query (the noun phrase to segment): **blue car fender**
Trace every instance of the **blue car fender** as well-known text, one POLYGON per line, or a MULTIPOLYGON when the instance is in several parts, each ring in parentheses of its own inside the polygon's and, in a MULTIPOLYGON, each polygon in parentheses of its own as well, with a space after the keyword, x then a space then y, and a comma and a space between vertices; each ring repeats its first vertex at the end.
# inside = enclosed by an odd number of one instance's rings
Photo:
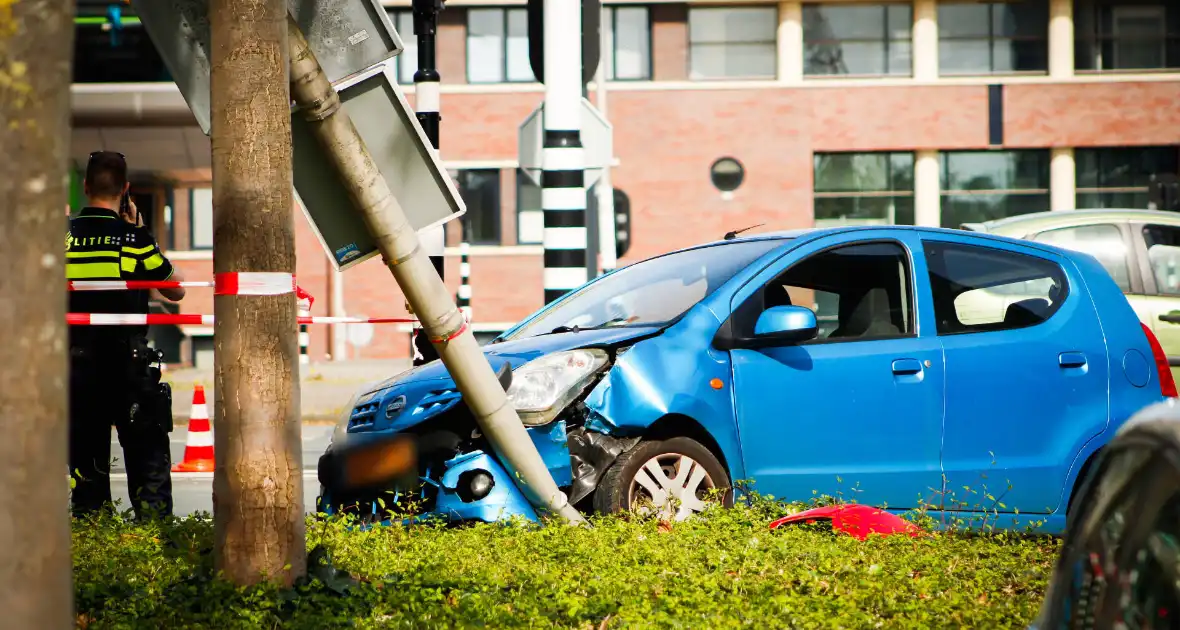
MULTIPOLYGON (((612 367, 589 393, 584 401, 587 411, 586 429, 617 437, 644 435, 657 423, 669 423, 674 433, 676 423, 694 423, 712 438, 713 443, 705 446, 717 448, 732 480, 743 478, 744 470, 733 411, 732 384, 728 354, 711 348, 710 341, 720 323, 709 309, 699 306, 689 311, 684 319, 659 336, 641 341, 619 352, 612 367)), ((692 434, 697 427, 686 427, 685 434, 692 434)))

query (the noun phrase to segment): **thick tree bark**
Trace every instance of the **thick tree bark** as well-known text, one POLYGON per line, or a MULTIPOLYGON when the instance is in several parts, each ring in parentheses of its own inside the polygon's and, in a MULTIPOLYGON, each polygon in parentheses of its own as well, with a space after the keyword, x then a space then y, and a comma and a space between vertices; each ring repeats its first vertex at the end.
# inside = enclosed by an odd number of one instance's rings
POLYGON ((3 627, 61 629, 73 627, 69 518, 67 508, 67 375, 66 292, 63 257, 67 219, 62 211, 67 199, 65 170, 70 139, 69 94, 73 40, 73 2, 62 0, 18 0, 14 3, 0 2, 0 157, 0 330, 4 330, 0 347, 0 499, 0 591, 3 627))
MULTIPOLYGON (((276 296, 243 296, 221 295, 215 297, 215 450, 214 499, 216 567, 237 584, 250 584, 266 579, 289 584, 306 570, 296 306, 294 293, 276 296)), ((291 136, 287 41, 287 4, 282 0, 214 0, 210 1, 214 272, 294 272, 296 264, 293 218, 291 136)))

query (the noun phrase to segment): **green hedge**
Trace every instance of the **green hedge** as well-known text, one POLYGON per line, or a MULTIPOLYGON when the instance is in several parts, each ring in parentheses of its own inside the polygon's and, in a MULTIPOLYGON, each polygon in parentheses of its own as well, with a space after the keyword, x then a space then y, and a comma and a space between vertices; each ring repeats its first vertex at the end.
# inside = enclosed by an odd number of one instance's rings
POLYGON ((312 577, 291 590, 263 587, 241 590, 212 577, 212 523, 196 517, 160 524, 136 525, 122 516, 74 522, 75 589, 80 628, 448 628, 452 627, 535 628, 723 628, 740 626, 798 628, 1022 628, 1035 616, 1060 545, 1058 539, 1004 534, 978 535, 939 533, 913 540, 905 536, 858 541, 825 525, 791 525, 771 532, 767 523, 789 510, 782 504, 759 500, 754 506, 712 511, 691 522, 669 524, 640 519, 594 518, 593 528, 539 527, 521 523, 446 528, 427 526, 350 529, 344 521, 308 519, 308 547, 313 550, 312 577))

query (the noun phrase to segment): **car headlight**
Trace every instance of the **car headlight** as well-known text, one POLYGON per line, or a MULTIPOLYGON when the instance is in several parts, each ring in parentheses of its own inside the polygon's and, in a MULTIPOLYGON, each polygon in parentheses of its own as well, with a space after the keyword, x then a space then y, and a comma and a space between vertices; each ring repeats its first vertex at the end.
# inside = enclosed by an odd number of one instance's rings
POLYGON ((581 349, 552 353, 533 360, 514 370, 511 384, 506 395, 516 409, 523 423, 529 426, 538 426, 548 423, 585 389, 595 374, 606 364, 608 357, 604 351, 596 349, 581 349))

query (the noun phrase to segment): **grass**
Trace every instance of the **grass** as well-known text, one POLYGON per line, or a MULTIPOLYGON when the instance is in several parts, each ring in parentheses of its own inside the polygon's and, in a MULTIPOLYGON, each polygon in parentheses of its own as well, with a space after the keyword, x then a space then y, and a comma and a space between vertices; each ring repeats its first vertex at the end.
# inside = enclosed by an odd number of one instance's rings
POLYGON ((197 517, 137 526, 119 515, 73 525, 78 627, 113 628, 686 628, 770 627, 781 628, 1024 628, 1035 616, 1060 546, 1059 539, 1004 533, 939 532, 918 538, 873 536, 863 543, 823 525, 790 525, 771 532, 766 525, 776 517, 801 508, 757 497, 751 506, 711 510, 689 522, 671 523, 639 518, 594 517, 592 528, 540 527, 520 522, 450 528, 428 525, 360 530, 339 519, 309 518, 307 547, 314 550, 308 580, 287 591, 268 586, 240 590, 212 576, 212 523, 197 517))

